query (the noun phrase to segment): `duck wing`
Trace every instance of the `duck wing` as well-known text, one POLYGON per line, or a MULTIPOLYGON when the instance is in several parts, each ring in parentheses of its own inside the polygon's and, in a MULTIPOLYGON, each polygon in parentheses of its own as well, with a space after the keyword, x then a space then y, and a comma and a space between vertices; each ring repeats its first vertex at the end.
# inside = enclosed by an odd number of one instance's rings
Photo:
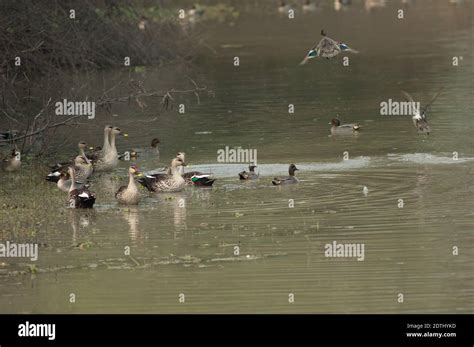
POLYGON ((203 173, 196 171, 189 171, 191 172, 187 172, 183 174, 182 173, 182 177, 185 179, 190 179, 194 176, 200 176, 204 175, 203 173))
POLYGON ((216 179, 208 178, 211 176, 209 175, 195 175, 191 177, 191 179, 192 183, 197 186, 212 186, 216 179))
POLYGON ((411 95, 408 92, 401 90, 401 92, 407 100, 411 102, 415 102, 411 95))
POLYGON ((124 192, 127 188, 127 186, 121 186, 115 194, 115 196, 116 198, 124 192))
POLYGON ((248 180, 250 176, 248 175, 250 174, 245 171, 241 171, 243 172, 238 173, 239 179, 242 180, 248 180))
POLYGON ((152 175, 148 175, 141 177, 137 180, 139 183, 150 191, 156 191, 156 186, 165 181, 168 180, 172 179, 172 176, 167 174, 154 174, 152 175))
POLYGON ((70 192, 69 195, 69 202, 71 207, 78 208, 92 208, 94 203, 95 203, 96 198, 95 193, 91 192, 86 188, 82 188, 80 189, 76 189, 70 192))
POLYGON ((426 119, 426 114, 429 108, 434 102, 438 97, 440 95, 444 88, 444 86, 440 88, 440 89, 433 97, 430 101, 424 108, 421 114, 422 117, 425 121, 426 119))

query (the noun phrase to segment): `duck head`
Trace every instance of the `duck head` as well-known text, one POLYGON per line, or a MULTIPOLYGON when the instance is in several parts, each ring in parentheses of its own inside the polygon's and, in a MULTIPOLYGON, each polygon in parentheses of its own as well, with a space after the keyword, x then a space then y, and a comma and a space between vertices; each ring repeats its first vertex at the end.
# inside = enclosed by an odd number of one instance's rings
POLYGON ((339 119, 337 118, 333 118, 329 124, 336 127, 339 126, 340 126, 341 123, 339 119))
POLYGON ((78 148, 81 150, 83 150, 87 148, 87 143, 84 141, 80 141, 78 144, 78 148))
POLYGON ((185 163, 185 152, 178 152, 176 156, 176 158, 181 159, 183 163, 184 161, 185 163))
POLYGON ((21 160, 21 156, 20 151, 19 151, 15 149, 13 149, 11 153, 10 158, 11 160, 15 160, 19 161, 21 160))
POLYGON ((121 135, 125 137, 128 137, 128 134, 124 133, 122 133, 121 129, 118 127, 113 127, 111 133, 113 135, 121 135))
POLYGON ((294 165, 296 164, 290 164, 289 168, 289 172, 290 176, 294 176, 295 172, 295 171, 300 170, 294 165))
POLYGON ((257 166, 253 164, 250 164, 249 167, 250 172, 254 172, 254 171, 257 166))
POLYGON ((159 143, 160 145, 160 140, 157 138, 153 138, 151 142, 151 146, 152 148, 156 148, 158 145, 159 143))
POLYGON ((134 164, 129 167, 129 174, 134 175, 139 175, 140 173, 140 171, 138 167, 134 164))

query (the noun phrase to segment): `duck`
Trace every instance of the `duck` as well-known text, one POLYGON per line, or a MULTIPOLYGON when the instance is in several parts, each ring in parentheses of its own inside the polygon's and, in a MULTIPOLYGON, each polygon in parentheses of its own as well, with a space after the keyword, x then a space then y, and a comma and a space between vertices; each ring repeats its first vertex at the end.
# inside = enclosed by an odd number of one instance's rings
POLYGON ((71 180, 68 172, 67 171, 63 172, 59 172, 59 177, 57 183, 57 185, 58 189, 66 193, 68 193, 70 189, 71 185, 71 180))
POLYGON ((57 186, 61 191, 68 192, 72 182, 71 176, 69 174, 69 169, 72 168, 74 172, 75 179, 75 183, 78 188, 82 188, 86 183, 92 172, 92 165, 85 156, 77 156, 74 162, 74 165, 69 166, 67 169, 64 169, 54 172, 54 174, 49 174, 46 178, 46 180, 54 182, 57 176, 57 186))
POLYGON ((180 173, 179 166, 186 166, 185 162, 179 158, 174 158, 171 162, 170 170, 171 174, 165 173, 161 173, 150 175, 146 175, 138 179, 138 182, 150 191, 155 192, 175 192, 180 191, 184 188, 186 184, 184 179, 180 173))
POLYGON ((317 57, 321 57, 329 59, 334 57, 338 55, 339 53, 344 52, 358 53, 359 52, 349 47, 347 44, 336 41, 328 37, 327 36, 325 31, 321 29, 321 35, 323 36, 321 40, 317 45, 310 49, 306 56, 300 64, 300 65, 304 65, 311 59, 317 57))
POLYGON ((258 166, 251 164, 249 166, 249 172, 243 171, 238 174, 240 180, 251 180, 258 179, 259 175, 255 173, 254 169, 258 166))
POLYGON ((66 162, 59 162, 55 164, 50 166, 52 172, 58 171, 63 169, 66 168, 73 163, 77 156, 81 156, 85 156, 85 150, 87 147, 87 143, 84 141, 79 141, 78 143, 78 147, 79 151, 78 155, 72 158, 70 161, 66 162))
POLYGON ((128 171, 129 181, 127 186, 121 186, 115 194, 115 198, 117 199, 120 204, 133 205, 137 205, 141 198, 140 193, 135 181, 135 175, 140 174, 138 167, 135 165, 131 165, 128 171))
POLYGON ((284 13, 288 13, 288 12, 291 8, 291 6, 284 1, 282 0, 280 2, 279 0, 278 11, 278 12, 283 14, 284 13))
POLYGON ((313 12, 319 9, 318 5, 315 3, 311 2, 311 0, 305 0, 302 6, 303 13, 304 12, 313 12))
POLYGON ((188 16, 191 17, 201 17, 203 16, 205 12, 205 8, 201 7, 202 6, 196 5, 194 4, 188 11, 188 16))
POLYGON ((8 172, 12 172, 20 170, 21 166, 21 152, 16 149, 12 149, 12 150, 9 155, 8 155, 3 159, 2 163, 2 167, 3 171, 8 172))
MULTIPOLYGON (((179 167, 179 172, 185 180, 186 185, 203 186, 208 186, 206 187, 212 186, 216 179, 212 178, 210 174, 207 174, 197 171, 184 172, 184 166, 179 167)), ((176 158, 180 159, 181 161, 185 162, 185 152, 177 152, 176 158)), ((171 174, 170 168, 167 169, 167 174, 171 174)))
POLYGON ((138 26, 139 30, 144 31, 147 29, 148 25, 148 20, 146 16, 141 16, 139 22, 138 21, 138 26))
POLYGON ((87 142, 83 141, 78 142, 79 154, 70 161, 68 162, 63 162, 57 163, 51 166, 50 165, 51 171, 46 178, 47 181, 56 182, 59 180, 62 172, 67 172, 69 166, 74 165, 85 165, 84 170, 85 179, 91 176, 93 172, 93 167, 91 161, 87 157, 85 153, 85 149, 87 148, 87 142))
POLYGON ((333 118, 329 124, 332 125, 331 130, 331 134, 334 135, 352 134, 356 134, 360 129, 361 128, 359 124, 355 123, 355 124, 341 124, 340 120, 337 118, 333 118))
POLYGON ((158 144, 160 144, 160 140, 157 138, 153 138, 151 142, 150 148, 138 149, 132 149, 119 155, 119 159, 121 160, 125 160, 127 152, 128 152, 129 156, 130 159, 134 159, 134 160, 140 157, 150 157, 152 156, 159 160, 160 150, 159 152, 158 144))
MULTIPOLYGON (((429 135, 431 131, 431 128, 427 120, 427 112, 429 108, 437 98, 440 94, 443 88, 441 88, 434 96, 428 104, 421 111, 416 109, 412 117, 412 121, 415 128, 419 134, 424 134, 429 135)), ((401 90, 402 93, 409 102, 415 103, 415 102, 411 95, 405 91, 401 90)))
POLYGON ((106 126, 104 130, 104 145, 100 151, 94 153, 90 156, 94 167, 94 170, 100 172, 108 171, 112 171, 118 164, 118 155, 116 147, 116 135, 129 136, 126 134, 122 134, 121 129, 117 127, 106 126))
POLYGON ((290 164, 289 169, 289 176, 283 177, 275 177, 272 181, 273 185, 282 185, 298 183, 299 182, 297 178, 295 176, 295 171, 299 170, 294 164, 290 164))
POLYGON ((386 6, 386 0, 365 0, 364 6, 365 6, 366 11, 370 11, 382 8, 386 6))
POLYGON ((71 183, 68 194, 68 206, 71 208, 79 209, 92 208, 94 204, 96 199, 96 195, 92 192, 85 186, 81 188, 76 185, 74 167, 69 167, 68 171, 71 181, 71 183))

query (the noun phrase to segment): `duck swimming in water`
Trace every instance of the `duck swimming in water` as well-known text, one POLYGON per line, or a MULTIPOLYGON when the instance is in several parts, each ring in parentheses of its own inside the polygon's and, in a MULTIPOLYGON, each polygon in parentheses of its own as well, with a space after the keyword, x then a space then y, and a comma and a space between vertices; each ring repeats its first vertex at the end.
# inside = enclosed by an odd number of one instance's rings
POLYGON ((258 166, 251 164, 249 166, 249 172, 243 171, 238 174, 240 180, 251 180, 258 179, 259 175, 255 173, 255 168, 258 166))
POLYGON ((339 42, 327 37, 325 31, 321 29, 321 34, 323 37, 320 42, 309 51, 306 56, 300 64, 301 65, 306 64, 309 60, 313 58, 320 57, 329 59, 334 57, 338 55, 339 53, 344 52, 358 53, 358 51, 354 50, 344 43, 339 42))
MULTIPOLYGON (((437 98, 440 94, 443 89, 442 87, 434 96, 429 103, 425 106, 423 110, 419 111, 420 110, 415 110, 414 114, 412 117, 412 121, 414 126, 419 134, 424 134, 429 135, 431 131, 431 127, 428 123, 426 115, 428 110, 431 105, 437 98)), ((404 95, 406 99, 414 104, 415 102, 411 95, 404 91, 401 91, 403 95, 404 95)))
POLYGON ((89 191, 87 187, 79 188, 75 180, 75 176, 74 169, 70 166, 68 173, 71 179, 71 185, 69 189, 68 198, 68 207, 77 209, 84 208, 92 208, 95 202, 96 198, 95 193, 89 191))
POLYGON ((116 145, 115 143, 117 135, 128 136, 127 134, 122 134, 121 129, 117 127, 106 126, 104 130, 104 145, 100 151, 96 152, 89 156, 93 164, 95 171, 112 171, 118 164, 118 155, 116 145))
MULTIPOLYGON (((129 157, 130 159, 136 159, 140 157, 147 158, 151 158, 159 160, 160 151, 159 150, 158 145, 160 144, 160 140, 157 138, 153 138, 151 142, 151 144, 150 148, 134 149, 128 151, 129 157)), ((126 158, 126 152, 123 153, 119 155, 119 160, 125 160, 126 158)))
MULTIPOLYGON (((60 162, 55 164, 51 166, 50 167, 52 171, 50 172, 52 173, 63 170, 67 171, 67 167, 71 165, 75 160, 78 157, 76 156, 67 162, 60 162)), ((87 144, 85 141, 81 141, 78 143, 78 147, 79 151, 78 156, 85 156, 85 149, 87 148, 87 144)))
POLYGON ((156 192, 175 192, 180 191, 184 188, 186 184, 184 179, 180 173, 180 166, 187 166, 182 159, 178 158, 174 158, 171 163, 170 172, 172 174, 162 173, 150 175, 147 175, 138 179, 138 182, 148 189, 149 191, 156 192))
POLYGON ((273 185, 282 185, 298 183, 299 182, 298 180, 295 176, 295 171, 299 170, 294 164, 290 164, 289 169, 289 176, 283 177, 275 177, 272 181, 273 185))
POLYGON ((302 6, 303 13, 304 12, 313 12, 319 9, 318 5, 310 0, 305 0, 302 6))
POLYGON ((57 182, 57 186, 61 191, 68 192, 72 184, 72 180, 69 174, 69 169, 72 168, 74 172, 75 182, 77 188, 82 188, 86 183, 92 172, 92 165, 85 156, 77 156, 74 162, 74 165, 70 166, 66 169, 64 169, 54 172, 54 175, 50 174, 45 179, 49 181, 55 181, 57 174, 59 174, 57 182))
POLYGON ((131 205, 135 205, 139 203, 140 199, 140 193, 137 186, 135 182, 135 175, 140 173, 137 166, 131 165, 128 172, 129 181, 127 186, 121 186, 117 192, 116 192, 115 196, 119 203, 124 204, 131 205))
POLYGON ((15 149, 12 149, 12 150, 9 155, 8 155, 3 159, 2 163, 2 167, 3 171, 7 172, 11 172, 18 171, 21 167, 21 152, 15 149))
POLYGON ((288 13, 288 12, 291 8, 291 6, 284 1, 282 0, 280 0, 279 3, 278 8, 277 8, 279 13, 283 14, 288 13))
MULTIPOLYGON (((185 181, 186 185, 191 185, 204 187, 205 186, 212 186, 216 179, 210 178, 211 176, 210 174, 206 174, 198 171, 192 171, 184 173, 184 168, 182 165, 179 169, 179 172, 182 176, 185 181)), ((177 152, 176 158, 180 159, 181 161, 185 162, 185 152, 177 152)), ((167 169, 167 174, 171 174, 170 168, 167 169)))
POLYGON ((334 135, 343 135, 356 134, 360 128, 361 128, 359 124, 355 123, 355 124, 341 124, 340 120, 337 118, 333 118, 329 124, 332 125, 331 130, 331 134, 334 135))
MULTIPOLYGON (((84 150, 87 146, 86 142, 80 141, 78 144, 79 150, 79 154, 71 162, 59 163, 51 166, 52 171, 47 175, 46 180, 52 182, 59 182, 60 177, 63 172, 67 173, 69 166, 73 165, 77 167, 76 173, 76 177, 77 181, 84 182, 92 175, 93 171, 93 167, 91 161, 87 157, 84 150)), ((64 174, 63 179, 64 181, 64 174)))

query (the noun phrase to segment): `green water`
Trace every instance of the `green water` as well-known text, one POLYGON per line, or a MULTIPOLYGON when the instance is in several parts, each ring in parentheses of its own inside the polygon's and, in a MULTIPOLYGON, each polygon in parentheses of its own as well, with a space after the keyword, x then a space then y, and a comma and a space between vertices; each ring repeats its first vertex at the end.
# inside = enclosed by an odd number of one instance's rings
POLYGON ((148 68, 138 72, 120 69, 70 77, 57 89, 55 97, 82 96, 96 97, 117 82, 131 78, 143 80, 147 90, 190 89, 189 77, 207 88, 198 102, 194 96, 177 94, 175 108, 164 112, 158 98, 146 99, 147 107, 142 111, 134 102, 114 105, 110 114, 102 110, 68 135, 68 141, 59 148, 58 156, 73 155, 78 140, 101 145, 104 124, 117 125, 130 136, 118 140, 119 151, 147 146, 153 137, 161 138, 160 159, 139 159, 135 162, 145 171, 166 166, 177 151, 185 151, 191 169, 213 172, 217 179, 212 189, 187 188, 182 193, 150 195, 144 191, 140 206, 128 208, 117 205, 113 194, 126 180, 127 162, 122 162, 113 174, 94 175, 90 188, 98 194, 93 212, 65 209, 65 195, 43 179, 46 168, 26 162, 19 175, 0 173, 0 219, 1 241, 40 242, 39 258, 32 269, 26 259, 0 259, 0 311, 4 313, 188 313, 281 313, 397 313, 473 313, 474 164, 472 104, 473 56, 472 3, 452 5, 445 1, 417 1, 408 8, 393 0, 385 7, 368 13, 360 1, 343 11, 335 11, 332 2, 324 2, 321 11, 305 14, 297 10, 295 20, 279 15, 270 2, 258 5, 245 1, 234 6, 241 15, 231 23, 202 22, 193 27, 209 47, 193 64, 148 68), (400 89, 407 90, 424 105, 444 85, 444 90, 429 111, 428 118, 433 130, 429 137, 418 136, 408 116, 380 116, 380 103, 389 99, 402 100, 400 89), (342 66, 343 55, 298 66, 308 49, 320 39, 320 29, 361 52, 350 57, 349 66, 342 66), (259 181, 239 182, 237 175, 247 164, 217 163, 217 151, 227 146, 258 150, 259 181), (365 244, 365 259, 325 257, 325 245, 332 242, 365 244), (358 122, 364 128, 358 136, 331 137, 328 122, 337 115, 345 122, 358 122), (273 176, 285 174, 290 163, 298 165, 299 185, 275 188, 271 183, 273 176), (71 87, 86 81, 91 87, 71 91, 71 87), (398 8, 404 9, 405 20, 396 17, 398 8), (461 57, 459 67, 451 64, 454 56, 461 57), (289 114, 287 105, 294 104, 295 112, 289 114), (74 304, 69 301, 71 292, 77 296, 74 304), (179 294, 185 294, 185 303, 179 303, 179 294), (453 246, 459 247, 459 255, 453 255, 453 246), (240 65, 234 66, 234 57, 239 57, 240 65), (186 112, 178 113, 181 102, 186 112), (350 160, 342 160, 345 151, 350 160), (123 254, 130 246, 130 256, 123 254), (404 302, 397 302, 401 292, 404 302))

